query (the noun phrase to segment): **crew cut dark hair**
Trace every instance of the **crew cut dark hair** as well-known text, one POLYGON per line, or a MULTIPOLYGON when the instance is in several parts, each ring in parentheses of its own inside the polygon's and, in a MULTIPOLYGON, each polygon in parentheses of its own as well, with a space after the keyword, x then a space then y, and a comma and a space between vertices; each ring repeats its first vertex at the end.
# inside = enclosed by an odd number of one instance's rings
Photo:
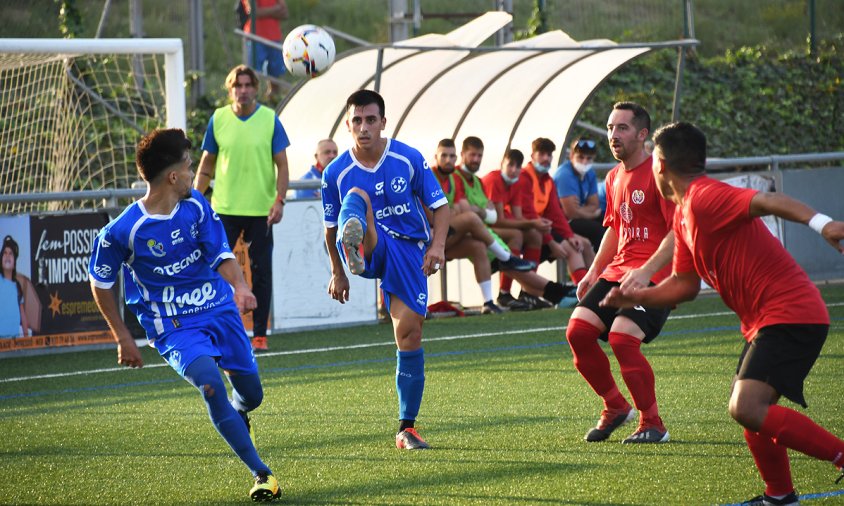
POLYGON ((510 160, 510 162, 514 162, 521 167, 524 162, 524 154, 520 150, 516 149, 509 149, 505 154, 504 159, 510 160))
POLYGON ((706 136, 701 130, 691 123, 683 122, 677 122, 662 126, 655 133, 653 139, 655 147, 659 147, 660 158, 665 161, 668 169, 678 174, 687 175, 696 175, 705 173, 706 155, 706 136))
POLYGON ((638 130, 647 129, 650 134, 651 130, 651 119, 647 110, 637 103, 629 101, 622 101, 614 104, 613 109, 616 110, 629 110, 633 112, 633 121, 638 130))
POLYGON ((455 148, 455 143, 453 139, 447 138, 443 138, 445 139, 440 140, 438 144, 438 148, 442 147, 443 148, 455 148))
POLYGON ((349 96, 346 103, 346 112, 351 106, 362 107, 372 104, 376 104, 379 109, 379 114, 383 119, 385 116, 385 103, 383 97, 375 91, 366 89, 362 89, 357 91, 356 91, 349 96))
POLYGON ((471 148, 480 150, 484 150, 484 145, 482 140, 478 137, 474 136, 467 136, 463 141, 461 151, 465 151, 471 148))

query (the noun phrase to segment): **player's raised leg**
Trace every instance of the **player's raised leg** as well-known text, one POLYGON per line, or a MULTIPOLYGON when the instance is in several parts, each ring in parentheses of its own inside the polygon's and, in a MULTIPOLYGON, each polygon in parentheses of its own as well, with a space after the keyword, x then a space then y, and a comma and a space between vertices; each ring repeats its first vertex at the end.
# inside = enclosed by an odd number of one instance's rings
POLYGON ((374 227, 374 220, 368 194, 362 189, 355 187, 348 192, 343 199, 339 216, 339 223, 342 245, 349 269, 352 274, 359 275, 365 271, 365 260, 371 257, 371 253, 374 249, 377 242, 377 234, 374 227))

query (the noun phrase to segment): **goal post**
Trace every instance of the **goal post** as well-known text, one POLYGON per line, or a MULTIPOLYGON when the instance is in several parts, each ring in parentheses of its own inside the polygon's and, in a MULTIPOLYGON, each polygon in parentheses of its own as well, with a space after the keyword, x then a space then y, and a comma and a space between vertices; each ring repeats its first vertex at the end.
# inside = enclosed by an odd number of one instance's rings
MULTIPOLYGON (((155 128, 170 127, 186 129, 185 80, 183 49, 181 39, 0 39, 0 194, 10 194, 129 188, 138 177, 134 164, 134 146, 140 136, 155 128)), ((0 213, 9 213, 97 206, 95 200, 84 203, 63 202, 47 205, 34 203, 0 204, 0 213)))

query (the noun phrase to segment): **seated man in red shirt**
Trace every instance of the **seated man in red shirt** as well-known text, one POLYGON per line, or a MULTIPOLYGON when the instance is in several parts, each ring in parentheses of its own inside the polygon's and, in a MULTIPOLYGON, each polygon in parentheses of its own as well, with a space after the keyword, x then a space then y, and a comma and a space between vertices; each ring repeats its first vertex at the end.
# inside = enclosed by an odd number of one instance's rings
POLYGON ((512 254, 505 244, 497 242, 476 213, 470 211, 465 204, 466 198, 461 179, 454 177, 455 165, 457 157, 455 143, 450 139, 444 139, 439 142, 435 156, 436 162, 432 169, 442 187, 452 210, 449 223, 449 230, 445 245, 446 259, 467 258, 472 261, 475 275, 485 301, 482 310, 483 314, 503 312, 492 300, 491 268, 489 254, 498 259, 499 270, 531 271, 535 265, 512 254))
POLYGON ((815 212, 811 207, 786 195, 734 187, 706 176, 706 136, 690 123, 672 123, 655 132, 652 169, 659 193, 666 199, 676 204, 673 222, 675 241, 672 275, 656 286, 624 285, 612 288, 600 304, 616 307, 652 306, 670 307, 677 303, 695 298, 700 289, 702 279, 718 291, 724 301, 739 316, 746 345, 740 357, 729 404, 729 413, 744 429, 744 437, 766 487, 763 495, 742 504, 795 505, 800 503, 793 486, 787 449, 796 450, 817 459, 832 462, 840 471, 844 466, 844 442, 798 411, 778 405, 781 395, 806 408, 802 385, 819 355, 828 333, 830 322, 827 308, 818 290, 803 270, 761 221, 760 216, 774 215, 787 220, 807 224, 840 252, 844 252, 840 243, 844 238, 844 223, 815 212))
POLYGON ((543 235, 542 259, 564 259, 571 279, 576 286, 586 273, 595 256, 589 240, 573 232, 557 198, 557 189, 554 181, 548 173, 556 146, 549 138, 537 138, 532 143, 531 161, 522 169, 521 176, 531 184, 521 186, 526 193, 524 199, 526 203, 523 213, 526 217, 535 216, 551 220, 551 233, 543 235))
MULTIPOLYGON (((525 202, 525 197, 529 192, 527 180, 520 177, 521 167, 525 157, 518 149, 510 149, 506 153, 498 170, 491 171, 481 179, 486 196, 493 205, 498 219, 492 227, 496 233, 509 234, 510 240, 508 244, 513 254, 521 254, 525 260, 538 264, 540 259, 543 236, 551 231, 551 221, 534 216, 528 217, 522 213, 526 203, 532 207, 532 202, 525 202)), ((512 282, 512 278, 502 273, 500 280, 500 292, 497 300, 500 305, 509 306, 515 300, 510 293, 512 282)), ((530 309, 540 308, 533 301, 523 300, 523 296, 522 302, 528 304, 530 309)))

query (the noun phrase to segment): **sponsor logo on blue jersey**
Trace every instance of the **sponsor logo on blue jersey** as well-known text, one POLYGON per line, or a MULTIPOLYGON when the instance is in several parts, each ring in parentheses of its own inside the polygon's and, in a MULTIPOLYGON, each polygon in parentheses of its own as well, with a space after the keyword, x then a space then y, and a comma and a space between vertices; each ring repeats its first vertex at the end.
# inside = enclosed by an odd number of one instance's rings
MULTIPOLYGON (((211 282, 206 282, 200 287, 195 288, 191 290, 177 293, 175 286, 165 286, 162 292, 162 300, 164 303, 167 316, 173 316, 181 313, 176 310, 187 306, 193 306, 196 310, 205 309, 205 305, 217 296, 217 292, 211 282)), ((182 311, 182 315, 191 311, 182 311)), ((208 308, 213 307, 213 305, 209 305, 208 308)))
POLYGON ((157 266, 152 270, 157 274, 171 276, 177 274, 191 265, 200 259, 202 255, 200 249, 196 249, 186 257, 179 260, 171 264, 163 266, 157 266))
POLYGON ((375 215, 376 219, 381 220, 386 218, 390 216, 397 216, 409 213, 411 212, 411 208, 409 203, 406 203, 393 206, 388 206, 378 210, 376 210, 375 215))
POLYGON ((160 258, 166 255, 163 244, 158 242, 153 239, 149 239, 147 242, 147 245, 151 253, 155 256, 160 258))

